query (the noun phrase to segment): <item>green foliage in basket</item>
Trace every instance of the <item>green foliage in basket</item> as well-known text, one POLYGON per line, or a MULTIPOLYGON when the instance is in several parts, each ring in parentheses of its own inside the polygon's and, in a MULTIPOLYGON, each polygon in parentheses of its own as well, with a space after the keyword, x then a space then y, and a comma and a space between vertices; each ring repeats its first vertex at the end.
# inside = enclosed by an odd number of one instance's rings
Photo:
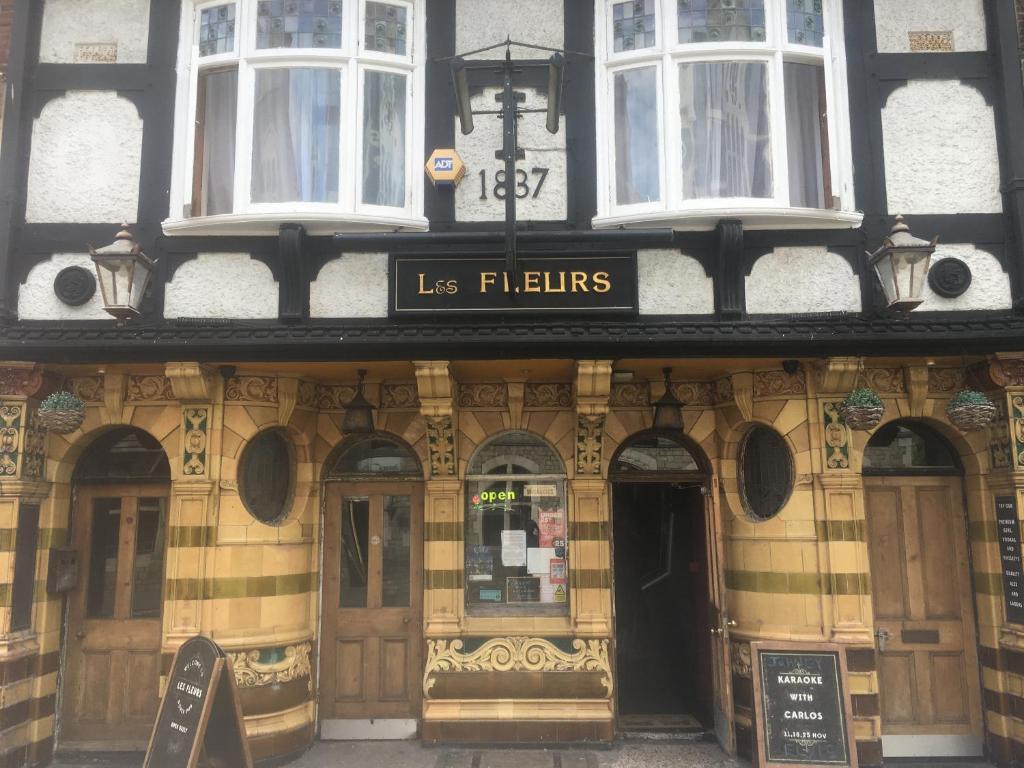
POLYGON ((868 388, 862 388, 851 391, 841 403, 841 407, 883 407, 884 403, 877 393, 868 388))
POLYGON ((39 406, 39 410, 44 412, 63 411, 81 411, 85 407, 83 401, 75 395, 65 391, 60 391, 52 394, 45 398, 39 406))
POLYGON ((991 405, 990 399, 983 393, 973 390, 966 389, 956 392, 948 404, 948 408, 955 408, 970 405, 991 405))

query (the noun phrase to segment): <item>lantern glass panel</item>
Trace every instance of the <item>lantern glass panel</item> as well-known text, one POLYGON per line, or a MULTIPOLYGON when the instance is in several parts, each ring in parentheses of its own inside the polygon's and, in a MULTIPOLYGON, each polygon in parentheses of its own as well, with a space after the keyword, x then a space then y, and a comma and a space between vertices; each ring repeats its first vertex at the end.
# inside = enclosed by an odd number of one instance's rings
POLYGON ((131 292, 128 298, 132 308, 136 309, 140 306, 148 284, 151 273, 144 265, 137 261, 132 264, 132 281, 131 292))

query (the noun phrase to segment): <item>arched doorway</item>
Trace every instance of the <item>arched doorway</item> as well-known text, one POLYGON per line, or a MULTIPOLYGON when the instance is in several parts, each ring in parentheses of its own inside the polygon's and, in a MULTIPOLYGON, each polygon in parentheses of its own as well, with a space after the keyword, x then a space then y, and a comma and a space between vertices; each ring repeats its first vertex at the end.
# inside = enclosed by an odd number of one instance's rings
POLYGON ((69 595, 60 730, 61 749, 145 750, 158 704, 164 575, 170 471, 168 460, 159 442, 142 430, 122 426, 102 434, 85 450, 73 473, 72 545, 79 560, 79 587, 69 595))
POLYGON ((323 574, 321 629, 320 701, 321 737, 327 739, 371 739, 412 738, 417 735, 421 708, 423 497, 421 464, 411 449, 395 436, 379 433, 346 439, 325 463, 323 574))
POLYGON ((617 708, 619 733, 638 731, 696 732, 713 729, 715 717, 713 703, 714 692, 710 613, 710 593, 704 493, 709 473, 682 437, 673 433, 649 431, 635 435, 622 445, 611 462, 609 473, 613 486, 612 520, 615 615, 617 708))
POLYGON ((886 424, 873 435, 864 451, 863 464, 866 515, 881 708, 883 754, 887 757, 969 757, 983 754, 983 728, 976 632, 961 463, 954 449, 937 431, 920 422, 906 420, 886 424))

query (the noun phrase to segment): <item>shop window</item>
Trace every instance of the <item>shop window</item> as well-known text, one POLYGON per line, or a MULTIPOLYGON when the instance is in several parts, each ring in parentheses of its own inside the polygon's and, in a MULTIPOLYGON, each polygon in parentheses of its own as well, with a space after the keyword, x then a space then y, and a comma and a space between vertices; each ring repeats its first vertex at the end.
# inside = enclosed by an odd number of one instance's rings
POLYGON ((12 632, 31 628, 33 598, 35 590, 40 508, 38 504, 21 503, 19 507, 18 522, 14 550, 14 573, 13 578, 10 628, 12 632))
POLYGON ((960 465, 948 443, 940 434, 923 424, 910 422, 892 422, 879 428, 871 438, 863 453, 863 473, 868 474, 960 474, 960 465))
POLYGON ((746 511, 754 520, 767 520, 776 516, 788 500, 793 490, 794 476, 793 462, 789 448, 783 437, 770 428, 758 426, 749 431, 742 444, 740 485, 741 495, 746 511))
POLYGON ((188 59, 182 62, 181 94, 187 93, 191 118, 178 125, 178 159, 182 172, 166 227, 168 232, 202 227, 219 232, 275 231, 283 220, 332 231, 348 223, 363 229, 425 228, 418 164, 412 159, 422 155, 423 69, 423 0, 244 0, 204 2, 187 2, 185 31, 193 39, 188 59))
POLYGON ((494 437, 479 447, 469 464, 466 481, 465 566, 466 603, 468 615, 568 615, 568 526, 564 465, 554 450, 540 438, 526 432, 509 432, 494 437))
POLYGON ((848 159, 840 154, 849 132, 843 88, 842 0, 598 0, 597 29, 599 65, 599 138, 605 149, 597 224, 613 225, 654 220, 705 220, 710 227, 725 213, 750 225, 803 225, 831 220, 838 226, 856 225, 848 159))
POLYGON ((274 429, 260 432, 250 440, 243 450, 238 466, 238 482, 239 494, 246 509, 259 521, 269 524, 277 523, 286 516, 293 494, 295 478, 295 458, 293 446, 283 429, 274 429))

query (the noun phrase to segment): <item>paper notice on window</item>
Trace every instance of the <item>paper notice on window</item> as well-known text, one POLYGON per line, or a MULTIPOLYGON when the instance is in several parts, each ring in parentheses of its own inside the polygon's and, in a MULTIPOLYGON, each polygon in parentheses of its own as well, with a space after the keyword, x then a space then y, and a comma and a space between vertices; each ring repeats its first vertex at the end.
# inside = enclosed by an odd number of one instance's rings
POLYGON ((553 542, 557 539, 565 537, 565 515, 563 510, 540 512, 538 522, 540 533, 540 545, 543 547, 549 547, 556 546, 553 542))
POLYGON ((526 484, 524 487, 524 495, 533 498, 549 498, 558 496, 558 486, 553 484, 526 484))
POLYGON ((506 567, 519 567, 527 565, 527 549, 526 532, 522 530, 502 530, 501 535, 502 555, 502 565, 506 567))
POLYGON ((555 558, 554 548, 531 548, 527 550, 527 569, 530 574, 534 574, 548 576, 550 571, 550 561, 555 558))

